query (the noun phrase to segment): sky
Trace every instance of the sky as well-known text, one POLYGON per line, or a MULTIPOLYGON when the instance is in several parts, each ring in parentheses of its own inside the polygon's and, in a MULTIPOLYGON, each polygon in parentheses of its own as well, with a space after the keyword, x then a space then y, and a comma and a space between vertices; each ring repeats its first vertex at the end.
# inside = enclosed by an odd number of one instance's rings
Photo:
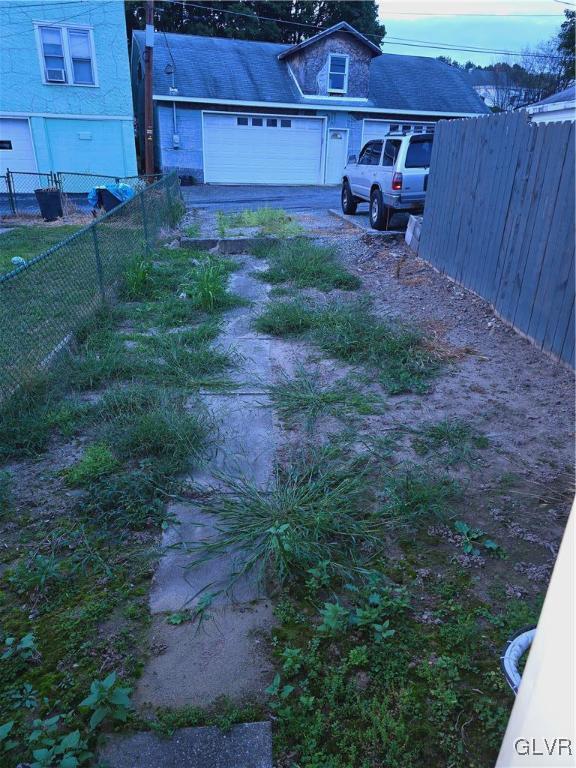
POLYGON ((487 48, 494 51, 520 52, 527 46, 532 46, 551 37, 558 31, 563 19, 564 9, 576 6, 576 0, 569 3, 552 0, 440 0, 378 0, 380 20, 385 24, 387 33, 384 42, 384 52, 436 57, 444 54, 463 63, 469 59, 480 66, 503 60, 521 62, 521 57, 489 52, 477 52, 461 51, 449 46, 480 48, 487 48), (446 44, 447 51, 426 47, 426 44, 446 44))

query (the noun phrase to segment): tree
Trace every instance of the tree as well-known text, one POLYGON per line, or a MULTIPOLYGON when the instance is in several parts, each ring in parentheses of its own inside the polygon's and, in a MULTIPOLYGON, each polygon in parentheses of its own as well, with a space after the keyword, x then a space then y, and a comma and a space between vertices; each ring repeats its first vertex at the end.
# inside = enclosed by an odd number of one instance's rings
MULTIPOLYGON (((215 2, 196 1, 173 3, 166 0, 158 0, 155 5, 155 23, 157 28, 167 32, 257 40, 295 44, 315 34, 318 29, 328 27, 340 21, 346 21, 374 42, 380 44, 385 34, 385 27, 378 20, 378 8, 375 0, 350 1, 316 0, 309 2, 305 0, 242 0, 215 2)), ((134 0, 126 0, 125 4, 127 27, 129 38, 133 29, 141 29, 144 25, 144 10, 141 3, 134 0)))
POLYGON ((560 62, 562 70, 561 79, 561 88, 567 88, 575 78, 576 19, 576 11, 572 10, 565 10, 565 20, 562 24, 558 37, 557 51, 561 58, 560 62))

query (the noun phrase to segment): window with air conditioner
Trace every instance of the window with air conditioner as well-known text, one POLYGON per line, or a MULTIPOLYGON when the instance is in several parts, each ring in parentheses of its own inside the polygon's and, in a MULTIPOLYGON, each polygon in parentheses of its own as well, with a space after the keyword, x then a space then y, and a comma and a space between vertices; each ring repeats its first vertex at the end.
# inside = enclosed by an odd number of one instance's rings
POLYGON ((44 83, 89 86, 96 85, 94 53, 91 29, 86 28, 50 25, 38 25, 37 29, 44 83))

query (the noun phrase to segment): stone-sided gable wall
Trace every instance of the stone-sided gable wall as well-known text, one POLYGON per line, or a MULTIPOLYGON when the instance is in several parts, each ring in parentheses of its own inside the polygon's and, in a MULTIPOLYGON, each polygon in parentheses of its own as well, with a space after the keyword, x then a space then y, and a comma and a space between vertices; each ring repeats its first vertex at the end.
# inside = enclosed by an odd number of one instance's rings
POLYGON ((336 33, 313 44, 292 55, 287 62, 296 78, 303 93, 307 95, 328 95, 328 62, 330 53, 345 54, 349 56, 348 97, 359 98, 367 98, 369 87, 369 69, 373 54, 362 44, 351 35, 344 33, 336 33))

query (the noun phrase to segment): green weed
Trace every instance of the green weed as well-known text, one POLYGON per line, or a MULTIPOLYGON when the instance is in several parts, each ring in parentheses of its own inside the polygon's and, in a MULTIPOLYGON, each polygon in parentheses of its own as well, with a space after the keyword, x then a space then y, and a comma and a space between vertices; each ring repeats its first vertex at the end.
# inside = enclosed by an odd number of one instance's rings
POLYGON ((352 574, 366 558, 371 547, 377 546, 376 527, 360 513, 360 505, 365 489, 362 473, 356 465, 344 466, 335 459, 329 448, 312 453, 308 452, 292 463, 287 470, 277 471, 273 486, 267 492, 247 480, 230 481, 227 492, 206 507, 218 515, 221 535, 217 541, 209 541, 190 546, 192 551, 196 551, 195 566, 223 552, 237 560, 236 578, 254 569, 261 579, 270 572, 279 584, 302 574, 321 561, 329 561, 333 573, 342 576, 352 574))
POLYGON ((427 389, 431 377, 439 367, 431 354, 424 347, 419 333, 395 321, 382 320, 376 317, 364 302, 332 304, 315 312, 313 339, 328 354, 347 363, 362 365, 377 372, 380 381, 391 395, 412 391, 421 392, 427 389))
POLYGON ((341 381, 332 386, 322 385, 314 374, 300 368, 292 379, 283 375, 278 382, 269 389, 271 399, 281 418, 290 425, 300 420, 304 421, 308 429, 312 428, 319 417, 327 414, 342 417, 358 414, 366 415, 383 412, 383 404, 380 398, 363 392, 349 380, 341 381))
POLYGON ((489 447, 489 440, 481 434, 468 422, 457 419, 446 419, 426 425, 418 430, 418 435, 414 439, 412 443, 414 450, 421 455, 427 455, 434 452, 435 458, 439 459, 449 466, 464 462, 470 462, 475 449, 485 449, 489 447))
POLYGON ((452 513, 452 504, 459 498, 461 491, 457 483, 446 476, 433 474, 417 466, 412 467, 408 466, 397 470, 385 477, 382 490, 383 501, 379 513, 384 524, 388 527, 394 529, 404 528, 413 531, 418 525, 427 525, 432 522, 449 518, 452 513))
POLYGON ((361 286, 360 280, 342 267, 338 262, 335 249, 327 247, 321 247, 304 238, 300 238, 290 241, 282 242, 266 249, 266 257, 270 264, 269 268, 265 271, 256 273, 259 278, 273 284, 278 284, 290 282, 298 288, 314 288, 324 291, 329 291, 333 289, 356 290, 361 286))
POLYGON ((95 480, 110 474, 117 469, 118 463, 109 447, 101 443, 96 443, 87 447, 81 459, 69 468, 63 472, 67 484, 73 487, 81 487, 87 485, 95 480))
POLYGON ((140 301, 152 298, 154 294, 154 282, 152 278, 153 268, 152 262, 148 259, 144 259, 139 256, 129 262, 123 272, 120 290, 120 297, 127 301, 140 301))
POLYGON ((269 303, 261 314, 255 319, 254 324, 255 329, 262 333, 270 334, 276 336, 293 336, 300 335, 310 330, 313 326, 314 317, 311 306, 299 298, 291 301, 274 301, 269 303))

